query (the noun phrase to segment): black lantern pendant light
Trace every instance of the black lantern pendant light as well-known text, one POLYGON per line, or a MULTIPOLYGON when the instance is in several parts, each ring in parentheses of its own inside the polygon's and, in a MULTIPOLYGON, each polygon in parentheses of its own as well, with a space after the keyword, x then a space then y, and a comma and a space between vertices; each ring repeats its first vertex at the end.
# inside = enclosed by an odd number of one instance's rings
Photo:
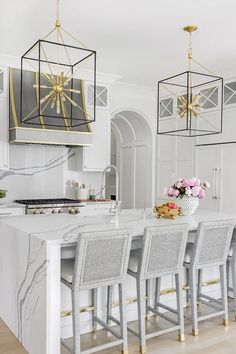
POLYGON ((96 106, 96 52, 88 48, 62 27, 59 16, 59 0, 57 0, 57 7, 56 22, 53 28, 44 38, 37 41, 21 58, 21 84, 20 107, 21 125, 35 125, 41 128, 50 127, 58 127, 58 129, 70 130, 74 127, 95 122, 96 106), (93 90, 94 97, 93 104, 88 113, 85 106, 84 83, 84 77, 93 90))
POLYGON ((165 79, 158 82, 158 92, 157 133, 161 134, 188 137, 192 137, 222 133, 223 103, 223 78, 216 76, 210 72, 193 58, 192 49, 192 32, 197 31, 197 26, 191 25, 184 27, 184 30, 189 33, 188 67, 187 71, 165 79), (204 73, 193 71, 192 66, 193 62, 204 69, 204 73))

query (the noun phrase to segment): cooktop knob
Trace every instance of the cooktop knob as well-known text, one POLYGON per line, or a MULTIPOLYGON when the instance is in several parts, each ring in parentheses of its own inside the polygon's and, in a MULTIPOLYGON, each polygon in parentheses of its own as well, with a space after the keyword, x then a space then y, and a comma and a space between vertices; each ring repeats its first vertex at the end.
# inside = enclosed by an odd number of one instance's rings
POLYGON ((39 210, 34 210, 33 214, 39 214, 39 210))
POLYGON ((63 209, 59 209, 58 212, 59 213, 63 213, 65 211, 63 209))
POLYGON ((52 211, 52 214, 56 213, 56 210, 54 208, 52 211))
POLYGON ((75 211, 75 214, 81 213, 80 212, 79 208, 77 208, 73 211, 75 211))
POLYGON ((45 214, 46 213, 45 210, 41 210, 40 213, 41 214, 45 214))

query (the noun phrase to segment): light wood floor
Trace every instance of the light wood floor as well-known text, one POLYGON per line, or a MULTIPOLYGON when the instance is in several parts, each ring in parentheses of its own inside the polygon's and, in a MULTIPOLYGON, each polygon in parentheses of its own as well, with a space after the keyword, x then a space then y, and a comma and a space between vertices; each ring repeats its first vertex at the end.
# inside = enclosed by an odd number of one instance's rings
MULTIPOLYGON (((176 340, 176 333, 166 335, 148 340, 147 345, 147 353, 150 354, 236 354, 236 323, 233 319, 233 315, 232 314, 229 328, 224 327, 220 318, 205 321, 200 323, 199 328, 199 337, 194 337, 190 334, 191 330, 191 325, 186 325, 186 339, 184 343, 181 343, 176 340)), ((2 321, 0 321, 0 354, 25 354, 27 353, 2 321)), ((129 354, 139 354, 138 345, 136 339, 131 336, 129 338, 129 354)), ((83 336, 83 345, 88 346, 85 344, 92 344, 94 340, 91 334, 83 336)), ((120 354, 120 351, 118 347, 112 349, 100 352, 100 354, 120 354)), ((97 342, 103 341, 106 336, 103 331, 99 331, 97 338, 97 342)), ((63 347, 60 354, 67 354, 68 352, 63 347)), ((150 327, 152 327, 152 321, 156 320, 154 318, 150 323, 150 327)))

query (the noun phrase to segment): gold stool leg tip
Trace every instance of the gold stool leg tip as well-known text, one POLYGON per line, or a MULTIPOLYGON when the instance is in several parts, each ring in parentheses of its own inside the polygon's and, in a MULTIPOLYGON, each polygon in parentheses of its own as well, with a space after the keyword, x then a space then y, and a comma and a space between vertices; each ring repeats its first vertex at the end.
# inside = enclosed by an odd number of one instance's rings
POLYGON ((121 354, 128 354, 128 349, 126 350, 121 350, 121 354))
POLYGON ((229 326, 229 320, 227 320, 223 319, 223 325, 227 327, 229 326))
POLYGON ((235 322, 236 320, 236 314, 235 316, 235 322))
POLYGON ((146 320, 149 321, 150 319, 150 315, 146 315, 146 320))
POLYGON ((185 340, 185 335, 183 334, 178 334, 178 339, 180 342, 184 342, 185 340))
POLYGON ((140 353, 142 354, 146 354, 146 346, 140 346, 140 353))
POLYGON ((198 336, 199 332, 198 333, 198 329, 192 329, 192 335, 194 336, 198 336))
POLYGON ((97 326, 93 326, 92 328, 92 332, 95 334, 97 331, 97 326))

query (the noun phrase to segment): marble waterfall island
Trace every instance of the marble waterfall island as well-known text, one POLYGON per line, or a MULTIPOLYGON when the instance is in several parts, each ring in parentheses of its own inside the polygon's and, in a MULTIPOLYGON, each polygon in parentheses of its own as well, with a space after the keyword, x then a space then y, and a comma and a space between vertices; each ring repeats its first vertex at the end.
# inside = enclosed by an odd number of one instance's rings
MULTIPOLYGON (((215 213, 198 212, 195 216, 180 217, 175 220, 157 219, 150 209, 144 216, 142 210, 129 210, 121 212, 118 217, 113 215, 95 216, 67 215, 27 215, 2 218, 0 222, 0 278, 1 282, 0 303, 0 316, 30 354, 60 354, 61 320, 62 303, 66 302, 61 293, 60 272, 61 250, 75 246, 80 232, 116 228, 131 228, 133 237, 132 248, 139 247, 146 226, 165 225, 185 222, 189 223, 189 238, 193 240, 194 234, 190 231, 195 231, 199 222, 207 220, 232 218, 232 215, 226 215, 215 213)), ((135 296, 135 286, 127 286, 129 292, 127 296, 135 296)), ((136 319, 136 308, 129 312, 128 308, 128 318, 136 319)), ((89 299, 85 293, 84 304, 89 306, 89 299)), ((83 332, 90 331, 88 325, 83 332)), ((163 286, 171 286, 171 281, 163 286)), ((72 332, 68 327, 67 333, 72 332)), ((214 275, 211 270, 210 276, 214 275)), ((131 281, 128 277, 127 282, 131 281)))

